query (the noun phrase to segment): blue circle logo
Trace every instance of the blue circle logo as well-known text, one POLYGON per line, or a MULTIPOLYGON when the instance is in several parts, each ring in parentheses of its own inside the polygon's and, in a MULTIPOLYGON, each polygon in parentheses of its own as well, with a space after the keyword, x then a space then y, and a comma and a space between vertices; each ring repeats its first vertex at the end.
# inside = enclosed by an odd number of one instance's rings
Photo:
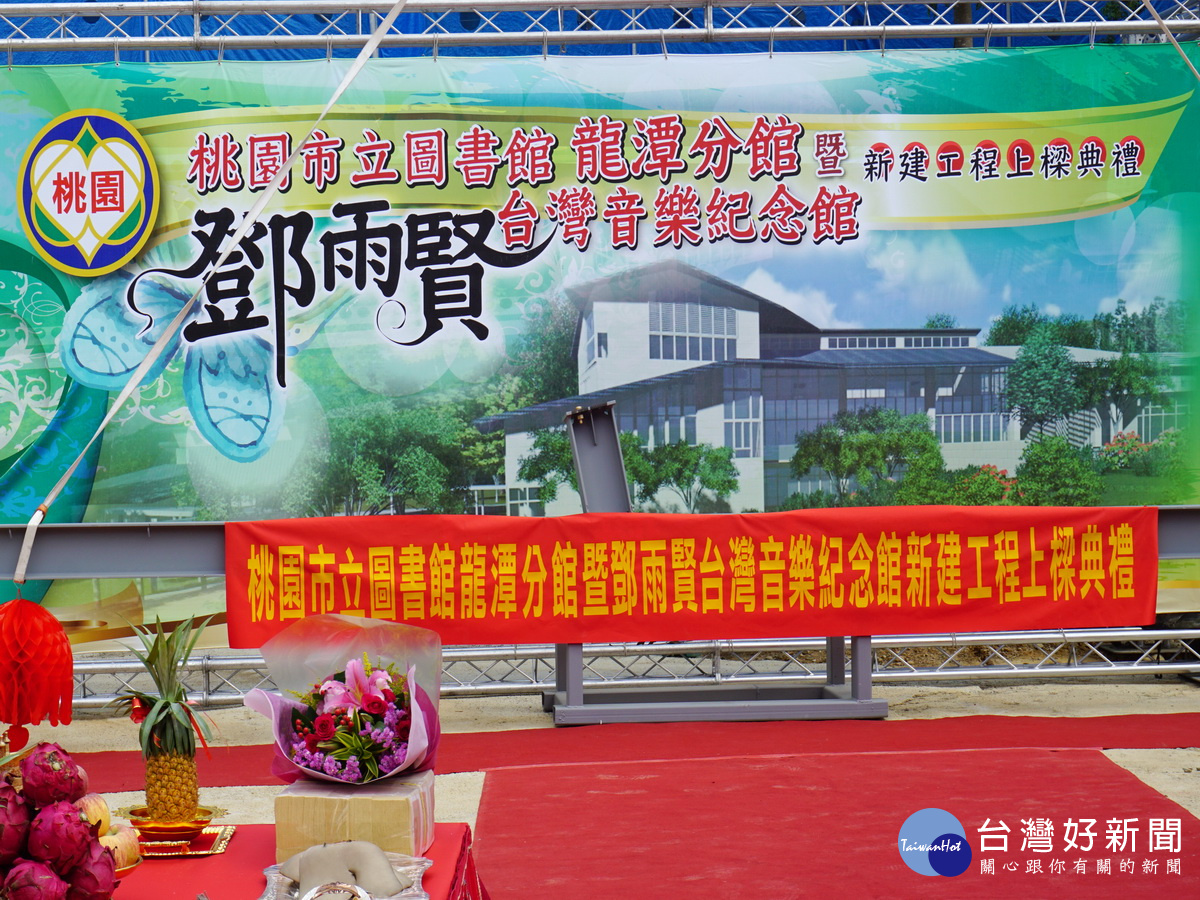
POLYGON ((158 177, 150 149, 136 129, 121 117, 103 110, 87 109, 64 114, 46 125, 29 146, 23 160, 18 188, 18 208, 23 228, 37 253, 56 268, 73 275, 92 277, 112 272, 136 256, 150 236, 159 207, 158 177))
POLYGON ((971 864, 973 852, 965 836, 965 831, 958 819, 940 808, 927 808, 910 815, 899 830, 898 849, 905 864, 914 871, 924 875, 952 877, 962 874, 971 864))

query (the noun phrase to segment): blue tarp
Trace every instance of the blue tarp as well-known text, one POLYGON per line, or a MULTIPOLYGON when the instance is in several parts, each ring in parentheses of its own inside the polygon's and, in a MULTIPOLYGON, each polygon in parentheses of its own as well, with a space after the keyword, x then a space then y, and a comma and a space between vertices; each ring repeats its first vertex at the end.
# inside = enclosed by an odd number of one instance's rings
MULTIPOLYGON (((844 6, 794 8, 793 15, 809 27, 829 26, 843 20, 853 25, 897 25, 893 7, 860 5, 844 6)), ((548 31, 576 31, 581 18, 590 19, 598 30, 613 31, 628 27, 629 19, 625 11, 545 10, 538 21, 548 31)), ((233 17, 201 16, 201 31, 208 36, 280 34, 281 28, 277 17, 243 14, 233 17)), ((554 55, 626 55, 664 52, 661 42, 648 40, 636 43, 549 45, 544 51, 554 55)), ((115 58, 112 49, 103 51, 13 53, 14 64, 42 65, 111 62, 115 58)), ((778 52, 880 50, 879 40, 779 40, 771 48, 778 52)), ((722 29, 733 19, 743 27, 765 29, 780 23, 776 9, 714 8, 713 26, 722 29)), ((768 41, 695 42, 666 43, 666 52, 673 54, 762 52, 768 49, 768 41)), ((534 28, 527 46, 439 47, 439 54, 459 56, 509 56, 544 52, 534 28)), ((222 57, 232 60, 312 59, 325 57, 326 50, 272 49, 224 49, 222 57)), ((651 30, 681 28, 681 15, 699 23, 703 10, 646 9, 637 17, 643 27, 651 30)), ((906 4, 902 10, 909 25, 952 21, 947 3, 926 5, 906 4)), ((476 32, 480 14, 466 11, 442 15, 432 29, 452 34, 476 32)), ((323 34, 330 28, 328 15, 302 14, 287 17, 287 33, 323 34)), ((129 36, 164 36, 161 19, 127 16, 117 20, 129 36)), ((1055 45, 1087 42, 1090 37, 1030 37, 993 39, 994 47, 1055 45)), ((151 52, 149 62, 172 62, 216 59, 218 51, 166 50, 151 52)), ((887 39, 884 50, 950 48, 953 39, 887 39)), ((488 21, 503 31, 531 31, 529 15, 521 13, 488 14, 488 21)), ((111 35, 112 27, 98 17, 73 20, 73 34, 82 38, 111 35)), ((1019 4, 1004 7, 1008 22, 1046 21, 1045 9, 1019 4)), ((407 12, 398 18, 398 28, 406 33, 419 34, 432 30, 428 16, 407 12)), ((23 37, 48 37, 56 34, 56 20, 48 18, 22 25, 23 37)), ((1061 12, 1050 20, 1073 21, 1085 17, 1085 3, 1054 3, 1061 12)), ((432 48, 383 48, 378 55, 388 57, 431 55, 432 48)), ((976 5, 976 22, 1003 24, 995 10, 976 5)), ((147 61, 146 51, 124 50, 121 56, 131 61, 147 61)), ((357 49, 333 50, 335 57, 354 57, 357 49)), ((353 19, 335 29, 338 33, 359 28, 353 19)), ((366 18, 362 29, 368 32, 375 18, 366 18)), ((0 40, 22 36, 0 33, 0 40)), ((49 0, 52 4, 72 0, 49 0)), ((1097 42, 1116 39, 1100 37, 1097 42)))

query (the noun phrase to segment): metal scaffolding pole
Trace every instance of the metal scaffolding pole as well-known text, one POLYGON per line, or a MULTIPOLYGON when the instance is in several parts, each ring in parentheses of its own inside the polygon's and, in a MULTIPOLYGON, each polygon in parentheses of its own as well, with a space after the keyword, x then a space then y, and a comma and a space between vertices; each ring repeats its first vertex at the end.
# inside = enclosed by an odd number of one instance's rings
MULTIPOLYGON (((597 0, 579 6, 539 0, 439 0, 411 0, 382 41, 383 49, 415 54, 460 49, 528 47, 530 52, 562 53, 575 46, 649 45, 665 53, 675 44, 749 43, 772 49, 793 42, 877 42, 882 49, 907 40, 945 41, 945 46, 1000 46, 1003 42, 1036 38, 1139 41, 1166 39, 1151 10, 1139 3, 1065 2, 1050 0, 932 4, 907 0, 874 0, 833 6, 808 0, 790 4, 760 3, 597 0)), ((66 3, 11 3, 0 6, 0 45, 10 58, 25 52, 120 54, 193 53, 199 58, 216 58, 233 51, 303 51, 327 55, 358 49, 392 6, 390 2, 291 0, 164 2, 124 2, 66 3)), ((1158 16, 1179 40, 1200 36, 1200 4, 1195 0, 1171 0, 1157 4, 1158 16)))

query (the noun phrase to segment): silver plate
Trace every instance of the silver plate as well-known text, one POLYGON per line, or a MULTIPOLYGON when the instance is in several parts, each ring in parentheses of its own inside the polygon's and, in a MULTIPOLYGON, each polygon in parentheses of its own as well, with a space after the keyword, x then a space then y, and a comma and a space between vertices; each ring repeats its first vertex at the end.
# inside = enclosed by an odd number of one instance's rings
MULTIPOLYGON (((397 874, 412 881, 412 885, 401 892, 385 897, 374 898, 377 900, 430 900, 429 895, 422 888, 422 875, 432 865, 432 861, 423 857, 412 857, 395 853, 388 852, 384 854, 397 874)), ((280 867, 277 863, 263 870, 267 880, 267 887, 258 900, 299 900, 298 884, 280 873, 280 867)))

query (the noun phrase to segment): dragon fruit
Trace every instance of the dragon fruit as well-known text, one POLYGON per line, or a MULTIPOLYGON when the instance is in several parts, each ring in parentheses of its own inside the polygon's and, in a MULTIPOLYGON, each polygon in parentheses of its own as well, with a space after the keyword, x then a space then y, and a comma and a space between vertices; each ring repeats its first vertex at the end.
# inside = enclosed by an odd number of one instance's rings
POLYGON ((66 900, 68 885, 50 867, 41 862, 30 860, 20 860, 12 867, 3 883, 4 895, 10 900, 66 900))
POLYGON ((71 803, 66 801, 58 801, 43 808, 36 814, 29 828, 27 853, 31 858, 47 863, 60 875, 64 875, 82 861, 90 844, 96 843, 90 824, 85 814, 71 803))
POLYGON ((118 883, 114 855, 105 847, 96 841, 89 845, 83 860, 68 875, 69 887, 66 900, 109 900, 118 883))
POLYGON ((87 784, 78 767, 65 750, 55 743, 41 742, 21 762, 22 790, 27 800, 39 809, 59 801, 75 802, 87 792, 87 784))
POLYGON ((29 828, 33 813, 23 797, 6 782, 0 781, 0 868, 11 863, 24 852, 29 828))

